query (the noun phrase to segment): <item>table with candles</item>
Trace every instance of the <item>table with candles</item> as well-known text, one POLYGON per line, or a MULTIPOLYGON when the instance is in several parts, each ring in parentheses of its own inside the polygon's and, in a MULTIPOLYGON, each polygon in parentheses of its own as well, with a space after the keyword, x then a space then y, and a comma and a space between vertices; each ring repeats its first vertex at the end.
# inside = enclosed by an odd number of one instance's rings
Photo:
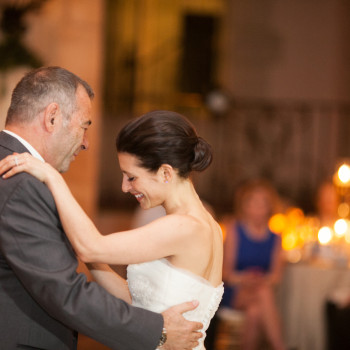
POLYGON ((336 190, 339 201, 334 220, 324 225, 318 216, 311 217, 305 216, 300 208, 290 208, 284 213, 277 214, 272 217, 269 224, 272 230, 280 234, 283 248, 287 262, 279 290, 279 299, 283 332, 287 348, 301 350, 326 350, 329 335, 328 321, 326 310, 326 305, 330 302, 340 308, 350 304, 350 204, 350 167, 343 163, 333 177, 333 184, 336 190))

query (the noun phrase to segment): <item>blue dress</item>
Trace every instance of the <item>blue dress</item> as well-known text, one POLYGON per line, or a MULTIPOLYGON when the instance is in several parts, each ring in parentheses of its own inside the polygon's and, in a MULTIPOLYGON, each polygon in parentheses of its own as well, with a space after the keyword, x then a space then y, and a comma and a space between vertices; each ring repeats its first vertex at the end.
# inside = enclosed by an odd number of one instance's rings
MULTIPOLYGON (((238 271, 242 271, 252 269, 265 273, 269 272, 274 248, 276 243, 277 235, 267 228, 266 237, 262 240, 252 240, 247 233, 246 228, 241 223, 237 222, 235 225, 235 230, 237 233, 237 258, 232 269, 238 271)), ((235 292, 235 288, 225 284, 225 289, 222 301, 221 306, 231 307, 235 292)), ((231 231, 230 233, 234 234, 236 233, 231 231)))

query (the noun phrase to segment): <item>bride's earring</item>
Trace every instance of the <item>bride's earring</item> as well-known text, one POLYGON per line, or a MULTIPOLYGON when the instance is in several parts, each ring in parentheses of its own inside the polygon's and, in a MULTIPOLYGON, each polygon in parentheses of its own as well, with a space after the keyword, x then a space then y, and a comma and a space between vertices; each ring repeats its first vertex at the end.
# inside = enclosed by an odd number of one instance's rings
POLYGON ((167 165, 163 165, 162 170, 162 174, 164 181, 165 184, 169 183, 169 178, 171 181, 172 175, 170 169, 169 171, 169 166, 167 165))

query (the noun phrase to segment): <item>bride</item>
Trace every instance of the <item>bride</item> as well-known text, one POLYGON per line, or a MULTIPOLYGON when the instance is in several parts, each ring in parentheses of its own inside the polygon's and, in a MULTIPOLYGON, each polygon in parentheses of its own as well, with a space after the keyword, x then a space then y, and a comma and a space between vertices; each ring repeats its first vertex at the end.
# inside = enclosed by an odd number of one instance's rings
MULTIPOLYGON (((153 111, 131 121, 124 126, 118 135, 116 143, 120 167, 123 175, 122 190, 134 196, 142 208, 146 209, 161 205, 165 208, 166 215, 142 227, 127 231, 102 235, 84 212, 72 195, 62 176, 50 165, 34 158, 27 153, 10 155, 0 162, 0 172, 5 179, 23 171, 30 173, 48 186, 54 196, 64 229, 76 252, 82 261, 89 263, 95 280, 116 296, 132 304, 157 312, 161 312, 170 306, 194 299, 199 300, 199 306, 194 310, 184 314, 187 319, 202 322, 204 333, 217 309, 223 293, 222 272, 223 250, 222 232, 218 224, 204 207, 195 190, 190 176, 193 171, 203 171, 210 165, 212 158, 211 149, 208 143, 196 134, 195 129, 186 118, 174 112, 164 111, 153 111), (128 265, 126 282, 106 264, 119 264, 128 265)), ((204 349, 203 336, 197 349, 204 349)))

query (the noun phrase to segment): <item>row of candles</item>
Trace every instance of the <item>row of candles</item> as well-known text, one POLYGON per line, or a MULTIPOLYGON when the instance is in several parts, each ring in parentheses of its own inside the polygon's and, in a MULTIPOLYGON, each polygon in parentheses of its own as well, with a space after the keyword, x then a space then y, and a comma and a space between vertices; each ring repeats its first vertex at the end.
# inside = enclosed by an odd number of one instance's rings
POLYGON ((287 259, 291 262, 298 262, 302 260, 308 260, 318 258, 324 258, 343 263, 347 260, 347 256, 350 255, 350 220, 342 218, 335 221, 333 226, 320 226, 319 220, 315 217, 311 217, 305 216, 301 209, 297 208, 291 208, 284 214, 279 213, 275 215, 270 219, 269 223, 270 229, 281 235, 282 247, 286 254, 287 259))
POLYGON ((340 198, 340 203, 338 207, 338 219, 334 220, 331 225, 321 226, 320 220, 316 217, 305 216, 303 212, 300 208, 290 208, 284 213, 279 213, 272 216, 269 222, 269 226, 271 230, 281 235, 282 243, 282 247, 286 254, 287 259, 291 262, 308 261, 326 261, 338 264, 347 265, 350 260, 350 222, 349 218, 350 214, 349 198, 350 192, 350 166, 344 162, 338 169, 333 178, 333 183, 336 188, 340 198))

